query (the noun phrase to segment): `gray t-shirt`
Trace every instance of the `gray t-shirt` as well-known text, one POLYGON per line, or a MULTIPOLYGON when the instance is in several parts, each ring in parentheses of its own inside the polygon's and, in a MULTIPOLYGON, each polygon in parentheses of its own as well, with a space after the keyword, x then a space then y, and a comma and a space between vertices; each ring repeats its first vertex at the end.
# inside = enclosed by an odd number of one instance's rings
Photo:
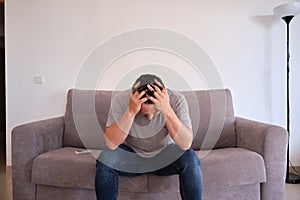
MULTIPOLYGON (((160 113, 152 118, 152 120, 149 120, 139 112, 135 117, 134 122, 126 139, 125 144, 132 148, 138 154, 143 157, 153 157, 162 150, 169 144, 174 143, 169 134, 162 114, 160 113)), ((125 112, 128 107, 129 99, 131 93, 131 89, 114 94, 111 105, 106 126, 108 127, 118 121, 125 112)), ((190 128, 192 128, 191 120, 190 119, 188 105, 183 95, 176 91, 168 89, 168 92, 170 100, 170 104, 176 114, 183 124, 190 128)))

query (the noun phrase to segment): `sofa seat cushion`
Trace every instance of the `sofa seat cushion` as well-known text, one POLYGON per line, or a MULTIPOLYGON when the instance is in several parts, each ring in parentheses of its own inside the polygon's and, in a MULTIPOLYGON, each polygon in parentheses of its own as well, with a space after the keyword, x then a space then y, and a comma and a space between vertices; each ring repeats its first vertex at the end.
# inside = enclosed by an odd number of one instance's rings
POLYGON ((255 152, 246 149, 240 148, 226 148, 224 149, 217 149, 210 151, 196 151, 197 156, 200 157, 203 174, 203 189, 205 190, 226 188, 234 186, 242 185, 246 185, 265 182, 266 180, 266 175, 264 161, 261 155, 255 152))
POLYGON ((38 184, 57 186, 62 187, 89 188, 93 187, 92 179, 93 181, 95 171, 96 159, 90 154, 75 155, 75 150, 81 150, 78 148, 65 147, 47 152, 39 155, 33 160, 32 171, 32 182, 38 184))
MULTIPOLYGON (((96 157, 102 151, 93 151, 93 155, 89 154, 78 155, 74 154, 75 150, 81 150, 80 148, 67 147, 58 149, 41 154, 34 159, 32 169, 32 182, 36 184, 70 188, 75 188, 94 189, 94 181, 96 169, 96 157)), ((139 176, 137 177, 120 177, 119 179, 120 191, 129 192, 127 191, 136 192, 147 192, 147 176, 139 176)))
MULTIPOLYGON (((203 189, 207 190, 219 188, 225 188, 240 185, 245 185, 264 182, 266 178, 263 158, 257 153, 245 149, 237 148, 227 148, 225 149, 218 149, 210 151, 196 151, 196 154, 200 157, 203 174, 203 189)), ((95 166, 96 162, 95 158, 97 153, 93 153, 95 157, 89 154, 81 155, 75 155, 74 151, 79 148, 66 147, 41 154, 34 159, 32 169, 32 182, 36 184, 70 188, 77 188, 94 189, 95 166)), ((145 175, 134 177, 119 177, 119 192, 155 192, 170 191, 179 192, 179 182, 178 175, 161 177, 153 175, 145 175)))

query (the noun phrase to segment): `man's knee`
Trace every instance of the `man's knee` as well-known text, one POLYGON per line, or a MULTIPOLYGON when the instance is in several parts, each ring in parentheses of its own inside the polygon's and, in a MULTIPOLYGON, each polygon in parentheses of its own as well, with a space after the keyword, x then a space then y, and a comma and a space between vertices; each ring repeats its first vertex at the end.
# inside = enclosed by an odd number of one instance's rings
POLYGON ((108 171, 112 172, 115 170, 110 167, 102 163, 101 161, 97 160, 96 163, 96 169, 97 173, 102 172, 110 172, 108 171))
POLYGON ((200 162, 199 158, 198 158, 193 150, 194 149, 190 149, 186 151, 185 151, 183 155, 181 157, 182 161, 188 166, 192 166, 195 167, 200 166, 200 162))

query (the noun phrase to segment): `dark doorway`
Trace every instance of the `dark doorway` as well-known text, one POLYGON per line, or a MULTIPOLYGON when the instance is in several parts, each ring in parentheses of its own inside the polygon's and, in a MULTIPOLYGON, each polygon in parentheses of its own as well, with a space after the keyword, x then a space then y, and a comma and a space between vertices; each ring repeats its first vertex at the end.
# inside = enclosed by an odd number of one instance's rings
POLYGON ((4 3, 1 3, 0 6, 0 149, 0 165, 1 169, 5 169, 6 167, 6 123, 5 104, 5 51, 4 22, 4 18, 5 14, 4 7, 4 3))

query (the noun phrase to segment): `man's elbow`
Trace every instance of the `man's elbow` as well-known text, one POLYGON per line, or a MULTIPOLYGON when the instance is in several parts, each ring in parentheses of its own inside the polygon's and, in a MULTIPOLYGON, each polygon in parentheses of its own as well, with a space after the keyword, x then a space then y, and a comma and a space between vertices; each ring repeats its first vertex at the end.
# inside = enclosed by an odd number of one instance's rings
POLYGON ((111 145, 110 143, 106 143, 106 147, 110 150, 116 150, 117 148, 117 146, 115 145, 111 145))
POLYGON ((110 141, 106 136, 105 141, 106 147, 110 150, 115 150, 118 148, 118 144, 117 146, 114 142, 110 141))
POLYGON ((184 141, 183 140, 180 146, 181 149, 185 151, 190 149, 192 145, 193 139, 193 134, 192 130, 189 130, 190 133, 188 137, 186 137, 184 141))
POLYGON ((182 149, 184 151, 186 151, 190 149, 191 148, 191 144, 193 143, 185 143, 187 144, 183 144, 179 146, 181 150, 182 149))

